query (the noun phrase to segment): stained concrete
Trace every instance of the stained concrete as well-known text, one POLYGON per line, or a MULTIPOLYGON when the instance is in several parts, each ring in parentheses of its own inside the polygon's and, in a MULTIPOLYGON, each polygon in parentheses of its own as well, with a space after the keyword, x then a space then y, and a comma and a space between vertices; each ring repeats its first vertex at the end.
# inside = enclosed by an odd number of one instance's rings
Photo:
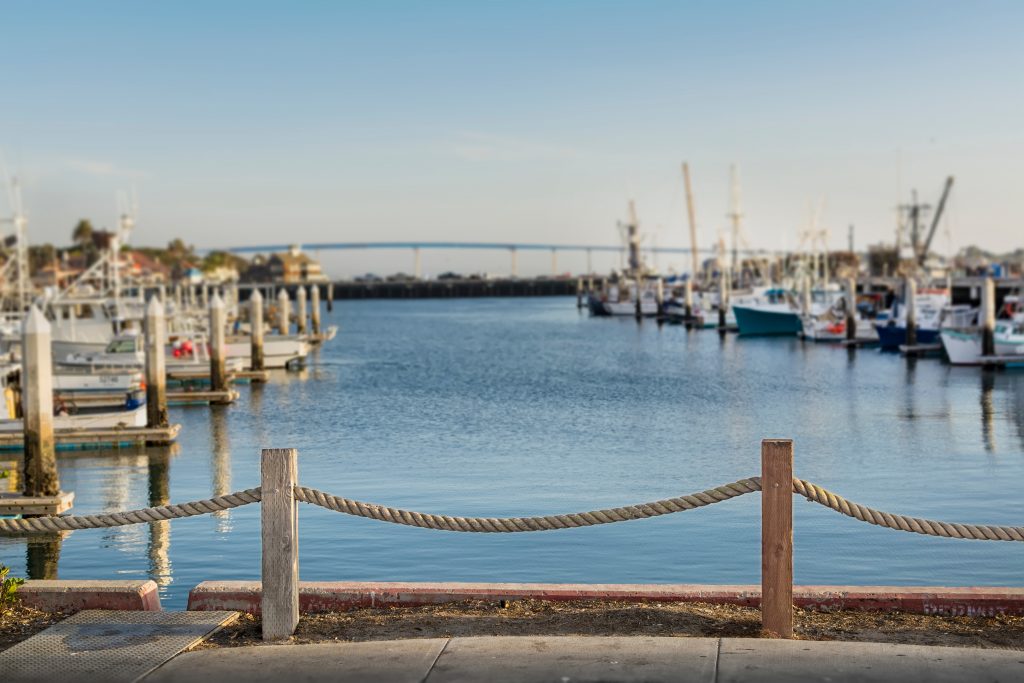
POLYGON ((992 682, 1024 680, 1024 651, 860 643, 743 639, 624 637, 486 637, 384 641, 307 645, 274 645, 204 650, 180 655, 146 678, 146 683, 174 683, 197 680, 214 680, 220 683, 287 680, 291 683, 330 681, 375 683, 385 681, 439 683, 486 681, 497 683, 520 683, 531 681, 562 683, 632 681, 687 683, 774 682, 886 683, 964 681, 992 682))

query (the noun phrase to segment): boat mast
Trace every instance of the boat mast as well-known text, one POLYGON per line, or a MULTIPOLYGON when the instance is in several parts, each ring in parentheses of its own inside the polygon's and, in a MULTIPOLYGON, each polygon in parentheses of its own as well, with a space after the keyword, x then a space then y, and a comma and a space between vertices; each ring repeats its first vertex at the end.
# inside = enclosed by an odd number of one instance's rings
POLYGON ((699 260, 694 202, 688 163, 684 162, 682 165, 682 169, 686 194, 692 263, 691 278, 696 278, 699 268, 699 260))
POLYGON ((639 281, 643 266, 640 251, 640 240, 638 228, 638 221, 635 206, 635 201, 631 199, 629 202, 629 222, 627 226, 627 231, 629 250, 629 268, 635 278, 639 281))
POLYGON ((731 220, 732 235, 731 239, 732 249, 732 254, 731 269, 733 273, 737 272, 738 260, 738 247, 740 238, 743 213, 740 208, 740 192, 737 167, 734 164, 730 166, 731 186, 731 210, 727 215, 731 220))

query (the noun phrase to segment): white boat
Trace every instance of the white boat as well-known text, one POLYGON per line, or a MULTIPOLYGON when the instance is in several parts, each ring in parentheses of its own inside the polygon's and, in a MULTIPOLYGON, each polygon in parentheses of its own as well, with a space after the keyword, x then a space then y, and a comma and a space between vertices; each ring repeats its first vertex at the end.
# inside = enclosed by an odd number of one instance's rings
MULTIPOLYGON (((941 329, 940 336, 942 345, 952 365, 978 365, 982 363, 982 332, 978 329, 941 329)), ((995 325, 993 334, 995 356, 1017 356, 1024 360, 1024 317, 1011 320, 998 320, 995 325)))
MULTIPOLYGON (((123 428, 132 427, 145 427, 147 420, 146 407, 143 405, 130 410, 110 412, 86 413, 71 415, 58 415, 53 418, 54 429, 61 430, 81 430, 123 428)), ((23 431, 23 419, 0 419, 0 432, 9 433, 23 431)))
POLYGON ((145 385, 142 370, 130 370, 78 367, 70 367, 66 366, 59 369, 53 375, 53 386, 56 391, 81 393, 90 392, 125 392, 137 389, 145 385))
MULTIPOLYGON (((637 287, 635 283, 630 283, 625 286, 613 285, 609 287, 607 295, 593 294, 588 298, 589 308, 592 314, 599 316, 635 316, 637 312, 637 287)), ((640 293, 640 315, 648 317, 658 315, 658 305, 655 290, 646 287, 640 293)))
MULTIPOLYGON (((263 341, 264 367, 268 369, 280 369, 304 362, 309 353, 309 345, 308 338, 304 335, 265 335, 263 341)), ((251 368, 251 337, 244 335, 228 335, 226 342, 226 356, 228 360, 238 360, 245 368, 251 368)))

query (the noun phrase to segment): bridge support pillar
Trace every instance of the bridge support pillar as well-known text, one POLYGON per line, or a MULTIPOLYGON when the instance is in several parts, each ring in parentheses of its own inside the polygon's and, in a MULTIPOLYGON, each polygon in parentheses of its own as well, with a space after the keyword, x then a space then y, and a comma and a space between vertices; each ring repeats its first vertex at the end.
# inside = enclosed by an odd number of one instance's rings
POLYGON ((510 247, 511 267, 511 277, 515 279, 518 275, 517 260, 517 251, 515 247, 510 247))

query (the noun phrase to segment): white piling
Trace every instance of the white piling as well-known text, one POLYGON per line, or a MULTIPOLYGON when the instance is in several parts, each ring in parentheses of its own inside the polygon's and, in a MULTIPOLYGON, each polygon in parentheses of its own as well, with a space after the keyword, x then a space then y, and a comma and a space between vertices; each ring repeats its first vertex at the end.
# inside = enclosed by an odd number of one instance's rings
POLYGON ((916 282, 913 278, 909 276, 905 278, 904 297, 904 303, 906 307, 906 316, 905 320, 906 324, 905 343, 908 346, 915 346, 917 342, 916 309, 916 303, 917 287, 916 282))
POLYGON ((144 321, 146 376, 147 425, 151 428, 166 428, 169 424, 166 389, 165 342, 166 341, 164 311, 164 307, 160 298, 152 297, 146 307, 144 321))
POLYGON ((226 354, 225 342, 226 324, 224 303, 218 295, 214 294, 209 305, 209 322, 210 366, 211 390, 218 392, 227 390, 225 358, 226 354))
POLYGON ((305 286, 299 286, 296 295, 296 321, 297 333, 301 335, 306 333, 307 323, 307 295, 305 286))
POLYGON ((320 285, 314 284, 311 288, 310 294, 311 304, 311 329, 313 334, 317 335, 321 333, 320 310, 320 285))
POLYGON ((251 336, 251 351, 250 370, 263 370, 265 366, 264 355, 264 345, 263 298, 258 288, 254 288, 249 300, 251 336))
POLYGON ((278 332, 282 335, 288 335, 290 327, 290 301, 287 290, 283 287, 277 295, 278 303, 278 332))
POLYGON ((982 308, 981 312, 982 318, 982 356, 989 356, 995 355, 994 332, 996 316, 996 308, 995 304, 996 297, 994 281, 992 277, 986 277, 984 283, 982 290, 982 308))
POLYGON ((22 363, 24 431, 24 447, 25 495, 31 497, 55 496, 60 492, 60 486, 56 463, 53 421, 53 392, 51 334, 50 324, 40 310, 32 305, 23 325, 22 346, 23 359, 22 363))

